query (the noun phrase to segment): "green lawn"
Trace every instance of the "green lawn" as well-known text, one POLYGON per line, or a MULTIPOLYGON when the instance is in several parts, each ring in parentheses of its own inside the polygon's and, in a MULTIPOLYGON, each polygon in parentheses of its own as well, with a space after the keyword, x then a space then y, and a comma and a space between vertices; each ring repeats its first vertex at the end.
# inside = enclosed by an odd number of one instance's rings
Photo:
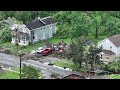
POLYGON ((79 70, 79 68, 75 66, 75 64, 69 60, 61 60, 57 61, 54 61, 53 64, 57 66, 70 68, 71 69, 77 71, 79 70))
MULTIPOLYGON (((42 43, 36 43, 33 45, 29 45, 24 48, 25 47, 19 46, 18 45, 18 50, 24 52, 32 52, 30 51, 35 50, 43 45, 42 43)), ((12 44, 10 43, 12 42, 8 42, 0 44, 4 47, 9 46, 11 48, 9 48, 12 52, 14 55, 17 51, 17 46, 16 46, 12 44)))
POLYGON ((120 75, 116 74, 110 74, 112 75, 107 75, 107 77, 109 77, 111 79, 120 79, 120 75))
POLYGON ((19 74, 14 72, 8 71, 5 72, 1 74, 0 75, 0 79, 20 79, 20 78, 19 74))
MULTIPOLYGON (((40 47, 43 46, 44 42, 42 41, 37 43, 36 43, 33 45, 29 45, 24 48, 20 46, 18 46, 18 49, 22 51, 23 52, 32 52, 30 51, 35 50, 40 47)), ((6 42, 4 43, 0 42, 0 48, 1 46, 4 47, 9 47, 7 46, 11 47, 10 49, 14 55, 15 53, 16 55, 17 50, 17 46, 16 46, 12 44, 10 43, 12 42, 6 42)), ((68 44, 70 44, 71 40, 70 38, 66 39, 59 39, 55 38, 52 38, 48 39, 48 42, 55 44, 56 44, 61 41, 63 41, 68 44)), ((104 39, 105 38, 107 37, 105 36, 99 36, 98 39, 94 39, 96 38, 93 36, 87 36, 86 39, 94 40, 94 41, 98 42, 104 39)))
POLYGON ((98 42, 106 38, 108 37, 106 36, 98 36, 98 38, 95 38, 95 36, 87 36, 86 39, 92 40, 96 42, 98 42))
POLYGON ((39 74, 41 78, 39 79, 44 79, 44 77, 42 73, 40 72, 39 74))
MULTIPOLYGON (((21 50, 23 52, 32 52, 30 51, 35 50, 40 47, 43 46, 44 42, 39 42, 37 43, 33 44, 35 45, 29 45, 24 48, 20 46, 18 46, 18 50, 21 50)), ((2 43, 2 41, 0 46, 5 47, 9 47, 7 46, 11 47, 9 49, 13 52, 11 53, 16 54, 17 50, 17 46, 16 46, 12 44, 10 43, 12 42, 8 42, 2 43)), ((48 42, 55 44, 63 40, 65 42, 68 44, 70 44, 70 40, 71 41, 68 37, 68 39, 58 39, 50 38, 52 39, 48 39, 48 42)))
POLYGON ((52 39, 47 40, 50 42, 56 44, 61 41, 63 41, 68 44, 70 44, 71 40, 70 38, 64 39, 50 38, 52 39))

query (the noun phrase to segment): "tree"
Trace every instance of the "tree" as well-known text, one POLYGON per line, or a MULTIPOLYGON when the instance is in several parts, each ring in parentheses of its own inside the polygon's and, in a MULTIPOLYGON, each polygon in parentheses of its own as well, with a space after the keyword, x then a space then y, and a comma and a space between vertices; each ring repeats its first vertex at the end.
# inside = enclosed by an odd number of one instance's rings
POLYGON ((93 27, 94 27, 96 31, 95 30, 96 33, 95 38, 98 38, 98 30, 101 25, 102 20, 100 14, 99 16, 99 12, 95 11, 93 14, 93 27))
POLYGON ((108 71, 115 74, 120 74, 120 61, 114 61, 112 62, 107 63, 109 64, 105 64, 101 66, 103 68, 100 68, 106 71, 108 71))
POLYGON ((96 66, 101 64, 100 59, 99 53, 103 50, 100 48, 101 49, 94 47, 96 46, 91 46, 89 49, 88 60, 90 61, 88 61, 91 66, 91 70, 93 70, 93 72, 96 68, 96 66))
POLYGON ((24 64, 22 70, 22 74, 23 72, 22 77, 24 79, 39 79, 39 71, 34 68, 35 67, 29 66, 28 66, 24 64))
POLYGON ((11 31, 9 27, 7 26, 9 25, 4 24, 3 26, 2 24, 2 29, 0 33, 0 40, 6 42, 11 41, 11 31))
POLYGON ((72 43, 71 41, 70 48, 67 53, 66 56, 69 60, 71 59, 77 66, 81 67, 82 65, 83 60, 84 62, 84 51, 83 44, 83 40, 84 39, 81 38, 77 39, 78 44, 77 42, 76 44, 73 40, 72 43))

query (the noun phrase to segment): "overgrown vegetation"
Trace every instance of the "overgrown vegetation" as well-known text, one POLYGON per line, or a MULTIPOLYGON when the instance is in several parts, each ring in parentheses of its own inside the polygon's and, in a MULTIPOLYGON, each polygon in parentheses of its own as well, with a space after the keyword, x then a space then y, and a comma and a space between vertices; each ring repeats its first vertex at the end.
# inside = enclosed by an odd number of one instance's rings
POLYGON ((120 61, 114 61, 112 62, 107 63, 109 64, 102 65, 102 69, 106 71, 110 71, 108 72, 115 74, 120 74, 120 61))
POLYGON ((42 74, 40 74, 38 70, 37 70, 32 66, 28 65, 30 66, 28 66, 24 64, 22 69, 22 73, 24 73, 20 76, 22 76, 22 79, 39 79, 39 77, 42 78, 43 77, 42 74))
POLYGON ((8 42, 11 41, 11 31, 9 27, 7 26, 9 25, 3 24, 1 28, 0 29, 1 29, 0 32, 0 41, 4 42, 8 42))
POLYGON ((44 17, 51 16, 58 22, 57 27, 57 32, 55 36, 58 38, 64 39, 65 38, 71 38, 85 36, 94 36, 95 38, 99 38, 99 36, 109 36, 117 34, 119 34, 120 32, 119 23, 120 25, 120 12, 118 11, 0 11, 0 19, 3 19, 7 17, 12 17, 14 18, 20 22, 21 20, 24 23, 30 22, 31 21, 37 17, 43 18, 44 17))
POLYGON ((82 63, 85 63, 87 69, 92 70, 96 70, 97 67, 96 66, 101 64, 101 62, 99 62, 100 56, 98 55, 102 50, 103 49, 96 48, 96 47, 93 42, 91 43, 93 44, 89 45, 91 47, 88 47, 88 45, 84 45, 85 43, 83 42, 87 41, 82 37, 83 38, 78 38, 76 43, 73 41, 71 42, 69 50, 65 53, 67 54, 65 54, 68 60, 72 60, 75 64, 77 66, 81 68, 82 67, 82 63), (88 65, 91 65, 89 69, 88 66, 88 65))

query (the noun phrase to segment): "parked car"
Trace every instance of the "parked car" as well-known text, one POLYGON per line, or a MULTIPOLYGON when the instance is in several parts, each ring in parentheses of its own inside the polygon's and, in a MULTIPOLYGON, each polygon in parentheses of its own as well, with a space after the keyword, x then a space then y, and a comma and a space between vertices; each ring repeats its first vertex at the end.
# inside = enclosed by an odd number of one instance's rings
POLYGON ((35 51, 38 53, 39 53, 45 50, 45 48, 41 47, 40 47, 35 51))
POLYGON ((47 55, 51 53, 52 53, 52 49, 50 48, 46 48, 46 49, 38 53, 43 55, 47 55))

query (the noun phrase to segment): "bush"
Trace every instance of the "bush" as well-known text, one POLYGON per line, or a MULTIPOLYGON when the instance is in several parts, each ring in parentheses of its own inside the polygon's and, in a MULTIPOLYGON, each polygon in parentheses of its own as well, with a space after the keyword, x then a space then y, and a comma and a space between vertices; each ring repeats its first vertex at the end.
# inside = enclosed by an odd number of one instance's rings
POLYGON ((39 71, 37 70, 32 66, 28 66, 24 64, 22 70, 22 74, 23 72, 22 77, 24 79, 39 79, 39 71))
POLYGON ((51 78, 58 78, 60 75, 56 73, 52 73, 51 76, 51 78))
POLYGON ((107 63, 109 64, 103 65, 101 67, 103 70, 111 72, 111 73, 120 74, 120 61, 116 61, 118 62, 115 61, 111 62, 107 63))
POLYGON ((8 54, 12 54, 10 49, 5 49, 4 53, 8 54))

